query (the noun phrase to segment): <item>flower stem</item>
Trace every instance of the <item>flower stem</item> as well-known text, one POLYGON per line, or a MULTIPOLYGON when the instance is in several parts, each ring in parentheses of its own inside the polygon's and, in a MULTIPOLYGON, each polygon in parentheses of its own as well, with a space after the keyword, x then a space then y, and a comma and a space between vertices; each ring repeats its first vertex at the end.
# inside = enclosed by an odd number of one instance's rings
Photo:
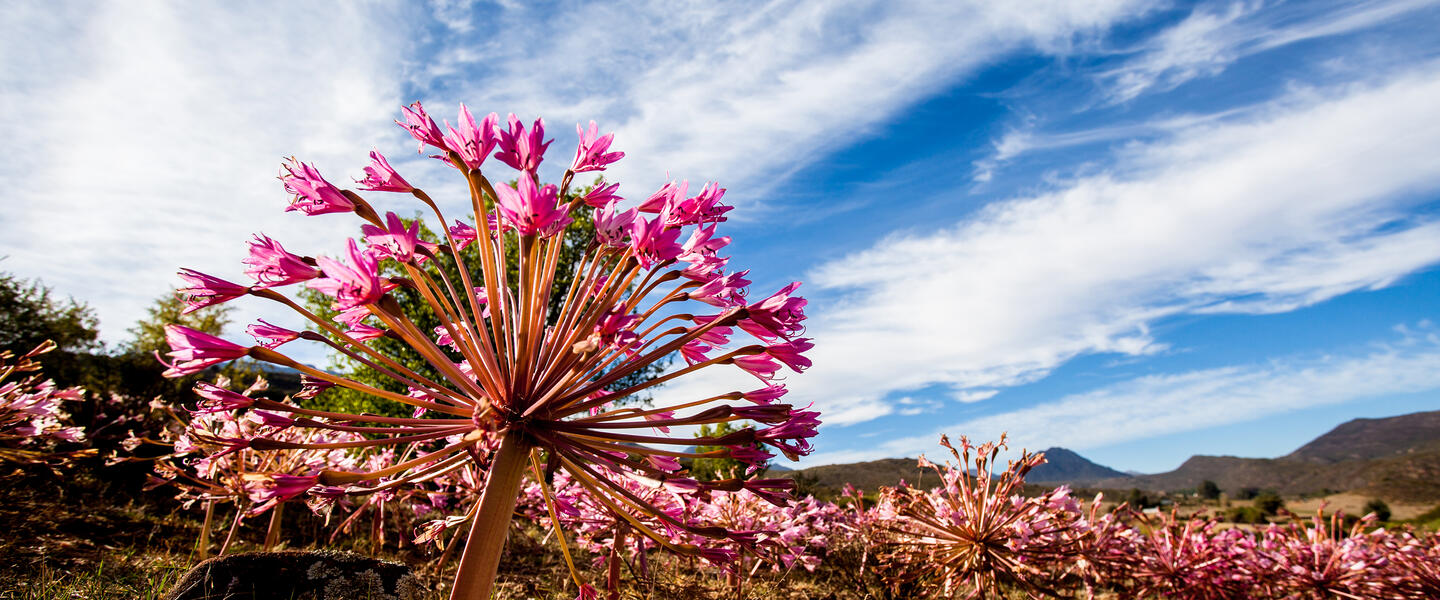
POLYGON ((265 551, 271 551, 279 542, 283 514, 284 502, 279 502, 270 510, 272 512, 263 549, 265 551))
POLYGON ((506 433, 494 457, 490 473, 459 564, 449 600, 487 600, 490 596, 524 473, 529 449, 515 430, 506 433))
POLYGON ((215 502, 208 499, 205 503, 205 515, 200 534, 200 537, 197 543, 199 560, 209 559, 210 532, 213 523, 214 509, 215 502))

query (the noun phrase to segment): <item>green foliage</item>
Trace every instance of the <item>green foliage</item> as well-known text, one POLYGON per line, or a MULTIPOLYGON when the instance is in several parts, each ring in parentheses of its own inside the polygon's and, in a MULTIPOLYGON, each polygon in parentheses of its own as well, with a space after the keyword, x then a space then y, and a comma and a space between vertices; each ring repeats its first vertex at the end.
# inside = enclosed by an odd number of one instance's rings
POLYGON ((1273 492, 1267 491, 1255 496, 1253 503, 1254 507, 1269 515, 1277 514, 1280 509, 1284 507, 1284 501, 1279 495, 1273 492))
POLYGON ((803 498, 807 496, 818 496, 822 495, 822 490, 819 484, 819 477, 802 471, 797 471, 790 475, 795 482, 794 496, 798 498, 803 498))
POLYGON ((1387 522, 1391 520, 1392 514, 1391 510, 1387 503, 1380 499, 1375 498, 1368 501, 1362 511, 1364 514, 1375 513, 1379 521, 1383 522, 1387 522))
POLYGON ((0 272, 0 350, 9 350, 21 355, 47 340, 55 341, 60 352, 80 352, 93 350, 99 347, 98 319, 89 306, 72 298, 59 299, 52 290, 38 281, 24 281, 8 273, 0 272))
POLYGON ((1160 498, 1150 494, 1137 488, 1132 488, 1125 498, 1125 502, 1133 508, 1140 509, 1159 506, 1160 502, 1160 498))
POLYGON ((1219 498, 1221 493, 1221 490, 1215 482, 1210 480, 1204 480, 1201 484, 1198 490, 1198 494, 1202 499, 1209 500, 1215 500, 1219 498))
MULTIPOLYGON (((749 468, 749 464, 730 458, 695 458, 690 465, 691 476, 698 480, 705 481, 711 481, 723 479, 745 479, 749 468)), ((702 425, 696 433, 696 437, 716 437, 734 433, 742 428, 731 422, 723 422, 714 426, 702 425)), ((725 449, 718 446, 698 446, 695 451, 701 453, 725 449)))
POLYGON ((158 298, 147 310, 147 316, 136 323, 129 331, 132 337, 122 348, 124 352, 137 354, 152 355, 157 352, 164 353, 170 349, 165 339, 164 327, 168 324, 177 324, 206 333, 219 336, 231 321, 230 314, 234 307, 227 304, 214 305, 187 314, 183 314, 186 307, 184 299, 174 290, 158 298))
POLYGON ((1253 506, 1241 506, 1231 508, 1226 512, 1225 519, 1230 522, 1246 524, 1264 524, 1268 522, 1265 511, 1253 506))
POLYGON ((70 298, 60 299, 51 289, 40 282, 22 280, 9 273, 0 272, 0 351, 10 351, 18 355, 23 355, 47 340, 55 341, 58 350, 40 357, 39 362, 47 378, 53 378, 63 387, 83 382, 85 373, 78 363, 77 357, 100 348, 98 320, 90 306, 70 298))
MULTIPOLYGON (((546 323, 552 325, 556 322, 580 261, 594 239, 594 228, 591 210, 583 206, 570 214, 575 221, 564 233, 565 243, 559 254, 546 323)), ((323 409, 354 413, 366 412, 390 416, 409 416, 410 407, 337 386, 323 393, 309 404, 323 409)), ((385 337, 366 342, 375 350, 392 358, 414 372, 436 381, 444 381, 443 375, 415 350, 401 340, 385 337)), ((403 384, 359 362, 332 352, 331 370, 363 384, 401 394, 409 392, 403 384)), ((390 292, 405 313, 422 331, 430 332, 443 325, 418 291, 402 286, 390 292)), ((463 285, 458 265, 443 250, 439 261, 426 261, 424 268, 436 282, 450 281, 457 289, 463 285)), ((301 298, 307 308, 322 318, 331 319, 338 313, 330 307, 331 298, 308 289, 301 292, 301 298)), ((618 381, 611 389, 619 389, 651 379, 664 371, 669 361, 661 360, 618 381)), ((505 247, 509 269, 506 279, 513 295, 518 281, 518 243, 512 234, 507 236, 505 247)), ((482 285, 479 248, 473 244, 460 253, 464 263, 473 269, 468 275, 477 287, 482 285)), ((429 228, 418 211, 411 219, 405 219, 406 225, 420 220, 420 238, 433 243, 445 243, 444 235, 429 228)), ((388 277, 407 277, 406 271, 392 260, 382 262, 382 275, 388 277)), ((648 392, 620 400, 624 404, 648 402, 648 392)), ((567 194, 566 202, 589 191, 587 186, 567 194)), ((461 360, 460 354, 441 348, 456 361, 461 360)))
POLYGON ((1260 494, 1260 490, 1255 487, 1243 487, 1235 493, 1235 499, 1240 500, 1250 500, 1255 498, 1260 494))

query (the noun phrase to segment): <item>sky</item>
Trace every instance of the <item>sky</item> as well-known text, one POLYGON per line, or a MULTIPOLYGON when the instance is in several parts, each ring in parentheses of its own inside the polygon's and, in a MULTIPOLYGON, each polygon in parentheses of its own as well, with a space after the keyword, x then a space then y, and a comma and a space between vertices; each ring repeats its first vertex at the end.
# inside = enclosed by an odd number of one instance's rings
MULTIPOLYGON (((446 1, 423 3, 7 2, 0 6, 0 270, 40 281, 95 308, 106 341, 117 343, 186 266, 238 281, 249 234, 264 231, 302 254, 336 254, 356 223, 281 212, 288 200, 275 176, 282 158, 297 155, 337 181, 357 177, 374 148, 448 207, 463 205, 464 185, 392 123, 402 105, 420 99, 438 119, 464 102, 475 111, 545 118, 556 141, 541 176, 556 180, 576 141, 569 124, 596 120, 628 157, 606 173, 628 198, 642 198, 671 178, 720 182, 737 208, 721 232, 733 237, 731 264, 750 268, 754 295, 802 280, 815 367, 787 379, 791 401, 816 406, 825 422, 805 466, 935 453, 941 433, 986 441, 1006 433, 1014 448, 1067 447, 1106 466, 1139 472, 1167 472, 1194 454, 1278 457, 1346 420, 1440 409, 1440 35, 1440 1, 1172 2, 1129 0, 570 3, 446 1)), ((702 372, 664 387, 661 400, 729 390, 734 373, 702 372)), ((259 301, 239 307, 233 338, 251 318, 292 319, 259 301)), ((395 199, 380 210, 415 210, 395 199)))

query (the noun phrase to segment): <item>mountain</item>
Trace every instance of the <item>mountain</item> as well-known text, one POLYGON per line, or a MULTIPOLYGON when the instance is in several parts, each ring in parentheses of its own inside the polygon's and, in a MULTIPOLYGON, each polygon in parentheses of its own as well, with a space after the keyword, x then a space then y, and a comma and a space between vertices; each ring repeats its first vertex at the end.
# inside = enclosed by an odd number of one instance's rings
POLYGON ((1121 478, 1130 477, 1126 473, 1097 464, 1065 448, 1054 447, 1043 451, 1047 462, 1031 470, 1026 479, 1029 483, 1086 483, 1109 478, 1121 478))
POLYGON ((1398 456, 1431 450, 1440 450, 1440 411, 1431 411, 1377 419, 1362 418, 1347 421, 1282 458, 1324 464, 1332 464, 1350 460, 1365 460, 1398 456))
POLYGON ((1304 494, 1331 491, 1355 491, 1392 500, 1433 501, 1440 497, 1440 410, 1379 419, 1357 419, 1344 423, 1286 456, 1273 459, 1245 458, 1229 456, 1193 456, 1172 472, 1098 480, 1091 485, 1103 488, 1136 488, 1158 491, 1194 489, 1206 480, 1214 481, 1221 489, 1232 494, 1242 489, 1273 490, 1283 494, 1304 494))
MULTIPOLYGON (((902 480, 911 486, 922 487, 934 485, 938 480, 933 470, 918 468, 917 459, 902 458, 806 468, 789 473, 771 472, 773 476, 796 477, 805 480, 813 479, 813 486, 823 494, 839 493, 847 483, 866 492, 873 492, 882 486, 897 486, 902 480)), ((1064 483, 1081 484, 1106 478, 1127 477, 1124 473, 1094 463, 1071 451, 1061 448, 1052 448, 1045 451, 1048 463, 1031 470, 1026 482, 1052 484, 1064 483)))
POLYGON ((920 469, 915 458, 900 458, 898 459, 883 459, 874 461, 813 467, 776 475, 804 480, 813 480, 813 486, 826 495, 838 493, 848 483, 865 492, 876 492, 880 486, 897 486, 902 480, 911 485, 923 485, 928 478, 930 484, 936 483, 937 477, 933 471, 920 469))
MULTIPOLYGON (((1094 463, 1063 447, 1045 450, 1048 463, 1031 470, 1026 482, 1049 485, 1064 483, 1094 489, 1125 490, 1133 488, 1156 491, 1194 490, 1208 479, 1233 496, 1244 489, 1273 490, 1286 495, 1348 491, 1393 501, 1426 502, 1440 501, 1440 410, 1376 419, 1357 419, 1343 423, 1285 456, 1270 459, 1196 455, 1171 472, 1155 474, 1125 473, 1094 463)), ((847 482, 867 492, 904 481, 921 488, 935 483, 934 472, 918 469, 915 459, 904 458, 817 467, 775 474, 813 482, 812 487, 823 493, 837 493, 847 482)))

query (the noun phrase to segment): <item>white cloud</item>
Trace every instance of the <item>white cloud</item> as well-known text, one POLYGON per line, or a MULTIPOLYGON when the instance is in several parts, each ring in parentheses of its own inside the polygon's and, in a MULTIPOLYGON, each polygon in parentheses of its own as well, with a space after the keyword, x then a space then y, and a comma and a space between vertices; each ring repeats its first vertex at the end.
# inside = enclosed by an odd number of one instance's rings
MULTIPOLYGON (((1050 2, 1022 6, 1000 2, 887 2, 861 1, 818 3, 691 3, 678 10, 672 1, 639 5, 584 5, 557 11, 506 13, 500 22, 513 44, 489 52, 472 83, 452 93, 485 110, 523 110, 543 113, 565 146, 571 123, 592 118, 617 131, 616 145, 629 156, 611 174, 631 196, 647 193, 668 174, 693 180, 721 178, 738 201, 753 201, 763 190, 764 178, 782 175, 868 135, 898 112, 1007 53, 1026 46, 1064 53, 1076 38, 1100 33, 1109 25, 1144 12, 1149 0, 1105 0, 1090 3, 1050 2)), ((467 50, 457 45, 448 54, 458 56, 467 50)))
POLYGON ((1119 67, 1099 74, 1098 78, 1107 88, 1110 102, 1124 102, 1151 91, 1167 91, 1193 79, 1218 75, 1239 58, 1305 40, 1350 33, 1373 27, 1417 10, 1435 6, 1429 0, 1376 0, 1337 7, 1326 6, 1319 2, 1296 3, 1287 7, 1265 7, 1263 1, 1235 2, 1221 8, 1205 6, 1195 9, 1186 19, 1148 39, 1135 56, 1119 67))
POLYGON ((1409 332, 1405 340, 1359 356, 1280 360, 1264 364, 1235 366, 1137 378, 1086 393, 1070 395, 1053 402, 956 423, 922 434, 896 439, 860 450, 818 454, 806 458, 806 465, 839 463, 893 456, 912 456, 935 449, 940 434, 965 435, 976 441, 993 440, 1007 432, 1012 449, 1040 449, 1056 446, 1079 450, 1257 419, 1311 407, 1440 389, 1440 340, 1430 328, 1421 332, 1409 332))
MULTIPOLYGON (((315 162, 332 180, 343 181, 364 165, 368 148, 405 135, 390 122, 400 102, 398 84, 406 33, 390 11, 356 5, 101 3, 74 12, 36 4, 9 4, 0 26, 5 59, 0 74, 0 136, 7 159, 0 168, 7 185, 5 214, 0 219, 0 268, 43 281, 98 308, 105 339, 119 340, 152 300, 177 283, 176 267, 187 266, 242 281, 240 260, 250 233, 263 230, 302 252, 337 252, 340 236, 359 228, 354 219, 285 215, 286 196, 275 178, 281 158, 293 154, 315 162)), ((242 319, 269 311, 252 304, 242 309, 242 319)))
POLYGON ((934 233, 896 234, 869 249, 820 266, 807 279, 824 300, 813 304, 814 368, 791 383, 792 399, 817 403, 831 424, 851 423, 889 413, 885 396, 940 384, 959 392, 1015 385, 1044 377, 1052 368, 1082 353, 1147 354, 1161 349, 1146 327, 1159 318, 1186 312, 1276 312, 1311 304, 1354 290, 1379 288, 1440 260, 1440 221, 1404 218, 1409 208, 1440 188, 1440 174, 1432 150, 1440 145, 1440 117, 1432 107, 1440 92, 1440 66, 1430 64, 1378 87, 1335 91, 1334 100, 1302 103, 1287 98, 1247 121, 1189 127, 1164 143, 1132 147, 1113 170, 1067 183, 1059 191, 992 204, 968 220, 934 233))

